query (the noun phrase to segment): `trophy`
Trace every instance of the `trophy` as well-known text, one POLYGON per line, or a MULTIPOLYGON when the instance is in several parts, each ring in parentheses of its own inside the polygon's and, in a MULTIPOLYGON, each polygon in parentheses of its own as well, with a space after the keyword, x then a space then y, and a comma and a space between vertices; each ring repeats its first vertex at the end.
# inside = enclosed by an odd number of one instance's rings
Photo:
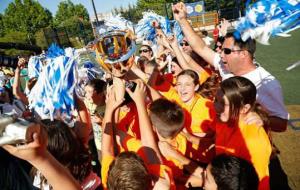
POLYGON ((134 54, 136 50, 136 45, 134 40, 134 36, 131 30, 113 30, 100 35, 100 38, 95 41, 96 60, 106 72, 110 73, 114 77, 122 78, 130 69, 134 61, 134 54))

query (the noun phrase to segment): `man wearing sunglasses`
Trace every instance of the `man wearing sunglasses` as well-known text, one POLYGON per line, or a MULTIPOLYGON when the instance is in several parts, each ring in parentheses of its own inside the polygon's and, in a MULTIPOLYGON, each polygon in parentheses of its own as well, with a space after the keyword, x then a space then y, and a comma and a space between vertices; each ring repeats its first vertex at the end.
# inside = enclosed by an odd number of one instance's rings
POLYGON ((153 52, 151 47, 147 45, 142 45, 139 51, 140 57, 144 56, 145 57, 149 60, 152 60, 153 58, 153 52))
POLYGON ((269 115, 269 126, 273 131, 282 132, 286 130, 289 115, 284 106, 282 93, 280 83, 268 72, 263 68, 254 64, 254 55, 256 48, 255 40, 249 39, 245 42, 235 39, 232 34, 227 34, 221 50, 221 55, 215 52, 205 44, 205 43, 195 32, 187 20, 187 14, 185 5, 183 3, 179 3, 173 6, 173 10, 174 18, 178 21, 190 47, 205 60, 219 71, 223 80, 232 76, 242 76, 252 81, 255 85, 257 89, 257 102, 261 104, 267 111, 269 115), (226 64, 226 67, 223 65, 226 64))

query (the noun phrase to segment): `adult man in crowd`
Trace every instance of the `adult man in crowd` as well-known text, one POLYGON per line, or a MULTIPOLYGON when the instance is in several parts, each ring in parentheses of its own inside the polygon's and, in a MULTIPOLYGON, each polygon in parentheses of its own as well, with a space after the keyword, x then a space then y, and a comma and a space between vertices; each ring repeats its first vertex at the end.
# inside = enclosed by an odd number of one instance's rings
POLYGON ((272 131, 281 132, 285 131, 287 127, 287 123, 289 115, 284 106, 280 83, 268 72, 263 68, 254 63, 254 55, 256 47, 255 40, 249 39, 245 42, 234 38, 234 36, 230 33, 226 35, 222 50, 221 55, 215 52, 205 44, 205 42, 196 34, 186 18, 186 9, 184 3, 178 3, 173 7, 174 17, 179 23, 186 38, 192 49, 202 57, 207 62, 215 67, 215 69, 219 71, 222 78, 223 79, 233 76, 242 76, 252 81, 255 85, 257 89, 257 101, 265 108, 269 115, 269 126, 272 131))

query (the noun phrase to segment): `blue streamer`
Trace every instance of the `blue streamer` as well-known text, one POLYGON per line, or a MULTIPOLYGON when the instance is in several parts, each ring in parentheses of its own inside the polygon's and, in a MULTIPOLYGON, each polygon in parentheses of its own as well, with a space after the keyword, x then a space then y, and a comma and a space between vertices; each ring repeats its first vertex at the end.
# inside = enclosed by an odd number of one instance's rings
POLYGON ((45 60, 45 56, 44 55, 40 55, 38 56, 34 56, 30 57, 28 64, 28 77, 31 78, 38 77, 41 71, 42 71, 43 65, 43 60, 45 60))
POLYGON ((175 20, 171 21, 167 18, 159 15, 153 12, 145 12, 143 13, 143 17, 137 24, 135 29, 137 38, 140 39, 144 39, 150 41, 154 44, 156 43, 156 32, 154 27, 153 26, 153 22, 157 22, 162 30, 167 36, 170 35, 175 34, 178 39, 182 39, 183 34, 182 36, 181 28, 176 26, 178 26, 178 24, 175 20), (174 25, 173 29, 172 25, 174 25))
POLYGON ((43 67, 41 72, 35 85, 28 96, 30 104, 30 108, 34 109, 41 117, 42 119, 47 118, 53 119, 56 118, 61 118, 62 116, 69 117, 71 116, 71 112, 74 108, 74 96, 75 88, 77 81, 77 71, 76 67, 77 63, 76 59, 76 55, 72 49, 68 50, 68 56, 65 55, 65 51, 57 46, 53 44, 49 49, 46 57, 47 61, 47 65, 43 67))
POLYGON ((272 36, 290 36, 286 33, 288 33, 299 28, 300 22, 300 2, 296 0, 260 0, 250 5, 246 12, 245 16, 240 19, 236 27, 236 31, 234 33, 235 37, 244 41, 250 38, 255 39, 259 42, 263 44, 269 44, 269 38, 272 36))
POLYGON ((65 51, 58 46, 58 45, 54 43, 52 44, 51 44, 47 51, 46 57, 50 58, 54 58, 65 54, 65 51))

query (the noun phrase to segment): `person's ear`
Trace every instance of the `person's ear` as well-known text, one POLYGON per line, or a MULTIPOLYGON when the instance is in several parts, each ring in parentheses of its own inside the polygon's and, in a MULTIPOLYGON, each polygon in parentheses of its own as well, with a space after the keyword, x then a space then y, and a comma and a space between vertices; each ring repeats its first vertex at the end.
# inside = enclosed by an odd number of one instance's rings
POLYGON ((243 57, 246 57, 250 55, 248 51, 246 50, 242 51, 241 52, 243 57))
POLYGON ((241 110, 241 113, 244 114, 248 113, 250 111, 251 107, 251 105, 249 104, 247 104, 243 106, 241 110))
POLYGON ((200 86, 201 85, 197 84, 194 89, 195 92, 198 91, 198 90, 200 86))

